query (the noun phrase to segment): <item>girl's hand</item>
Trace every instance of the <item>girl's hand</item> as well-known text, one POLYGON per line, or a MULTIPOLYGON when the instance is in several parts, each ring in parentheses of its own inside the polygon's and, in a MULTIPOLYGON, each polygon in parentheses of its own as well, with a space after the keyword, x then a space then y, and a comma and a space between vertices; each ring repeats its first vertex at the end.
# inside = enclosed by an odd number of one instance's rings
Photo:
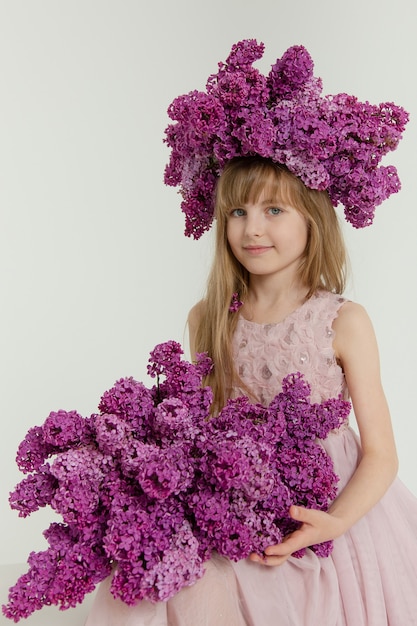
POLYGON ((302 523, 299 529, 284 538, 282 543, 266 548, 264 557, 261 557, 257 554, 251 554, 249 558, 253 561, 268 566, 275 566, 283 564, 293 553, 299 550, 327 540, 333 539, 343 533, 341 526, 341 520, 326 512, 305 508, 298 506, 291 506, 289 513, 293 519, 302 523))

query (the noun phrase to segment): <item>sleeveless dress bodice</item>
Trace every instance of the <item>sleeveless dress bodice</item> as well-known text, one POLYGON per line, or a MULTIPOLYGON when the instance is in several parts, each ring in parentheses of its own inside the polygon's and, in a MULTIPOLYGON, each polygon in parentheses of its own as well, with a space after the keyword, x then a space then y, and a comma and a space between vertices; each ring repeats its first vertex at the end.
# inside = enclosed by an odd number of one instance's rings
MULTIPOLYGON (((280 390, 283 378, 290 373, 301 372, 309 383, 311 388, 311 401, 318 402, 342 394, 346 397, 347 393, 343 371, 337 362, 333 348, 334 333, 332 325, 339 309, 346 300, 339 295, 320 290, 279 323, 259 324, 250 321, 240 316, 233 340, 233 354, 237 372, 243 383, 253 392, 260 403, 267 406, 280 390)), ((237 387, 233 395, 240 395, 244 392, 237 387)))

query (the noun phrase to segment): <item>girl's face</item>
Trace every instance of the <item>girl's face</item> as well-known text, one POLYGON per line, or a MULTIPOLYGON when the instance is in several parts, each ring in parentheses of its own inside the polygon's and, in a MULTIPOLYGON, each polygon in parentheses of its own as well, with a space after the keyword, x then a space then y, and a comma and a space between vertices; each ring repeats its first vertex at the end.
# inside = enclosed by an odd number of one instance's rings
POLYGON ((291 280, 296 279, 301 260, 303 259, 308 239, 308 226, 305 218, 298 210, 286 203, 271 197, 266 187, 256 201, 246 203, 241 206, 232 208, 228 213, 226 230, 228 242, 235 257, 246 269, 251 275, 266 276, 279 274, 291 280))

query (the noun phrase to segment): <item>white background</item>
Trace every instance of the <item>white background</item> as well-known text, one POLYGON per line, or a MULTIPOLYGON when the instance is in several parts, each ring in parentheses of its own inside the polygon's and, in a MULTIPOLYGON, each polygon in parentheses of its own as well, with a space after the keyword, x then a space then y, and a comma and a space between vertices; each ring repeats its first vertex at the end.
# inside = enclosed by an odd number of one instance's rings
POLYGON ((177 192, 163 185, 163 170, 169 154, 161 139, 168 120, 166 109, 176 95, 203 88, 209 74, 217 71, 217 62, 226 58, 233 43, 245 38, 256 38, 267 46, 259 66, 265 73, 290 45, 305 44, 315 61, 315 73, 323 78, 325 93, 348 92, 370 102, 395 101, 411 112, 411 120, 399 149, 384 161, 397 165, 404 189, 378 208, 374 226, 359 232, 346 225, 353 275, 347 295, 365 305, 374 322, 380 345, 383 381, 392 412, 400 459, 400 477, 417 494, 415 442, 417 437, 416 378, 417 339, 416 272, 417 265, 416 166, 417 113, 416 68, 416 6, 414 0, 286 1, 278 0, 143 1, 139 0, 0 0, 0 188, 1 357, 0 517, 1 523, 0 564, 23 563, 30 551, 45 548, 41 532, 55 516, 48 509, 22 521, 8 506, 8 493, 22 477, 15 466, 15 450, 31 426, 42 423, 52 409, 76 409, 86 416, 95 411, 102 392, 121 376, 132 375, 147 383, 146 368, 148 354, 155 344, 170 339, 186 343, 185 322, 188 310, 202 295, 211 255, 211 235, 197 242, 185 239, 177 192))

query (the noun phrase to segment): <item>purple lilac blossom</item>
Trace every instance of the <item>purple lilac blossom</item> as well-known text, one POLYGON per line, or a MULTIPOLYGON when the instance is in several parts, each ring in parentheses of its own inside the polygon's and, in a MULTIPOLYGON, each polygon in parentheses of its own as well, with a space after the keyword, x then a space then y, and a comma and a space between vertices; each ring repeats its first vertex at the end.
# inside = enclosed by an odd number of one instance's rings
POLYGON ((229 312, 234 313, 238 311, 243 305, 243 302, 239 300, 239 295, 237 292, 233 292, 231 302, 229 308, 229 312))
MULTIPOLYGON (((204 563, 214 551, 236 561, 279 542, 298 525, 287 514, 292 503, 325 511, 336 494, 337 481, 332 462, 316 438, 322 438, 347 420, 350 404, 337 397, 316 405, 310 402, 310 387, 301 374, 293 373, 283 380, 282 390, 267 408, 242 397, 229 400, 218 416, 209 420, 212 393, 201 383, 213 365, 206 354, 198 354, 195 365, 183 360, 181 345, 172 341, 157 345, 150 355, 148 372, 157 382, 150 388, 130 377, 120 380, 100 398, 99 412, 85 419, 73 410, 50 413, 43 426, 32 428, 18 448, 17 462, 22 472, 29 473, 10 494, 10 505, 23 517, 48 504, 62 517, 62 523, 53 523, 44 533, 49 545, 47 550, 29 555, 29 570, 12 586, 3 614, 16 622, 50 603, 66 609, 80 602, 99 582, 113 572, 111 593, 130 605, 144 598, 154 602, 167 600, 185 586, 193 584, 204 574, 204 563)), ((330 541, 311 548, 320 556, 327 556, 333 547, 330 541)), ((241 61, 238 53, 233 62, 241 61)))
POLYGON ((60 410, 60 411, 50 413, 43 426, 43 436, 45 443, 49 444, 61 450, 68 448, 83 442, 88 431, 86 422, 80 414, 75 411, 68 412, 60 410))
POLYGON ((26 517, 40 508, 50 504, 54 495, 58 485, 57 481, 51 473, 49 465, 47 463, 38 468, 36 472, 24 478, 10 495, 9 502, 11 508, 19 511, 19 517, 26 517))
POLYGON ((401 107, 389 102, 373 105, 346 94, 322 95, 322 80, 313 75, 314 64, 308 51, 302 46, 292 46, 275 63, 266 77, 251 65, 263 57, 264 45, 250 38, 234 45, 226 62, 218 64, 218 72, 208 77, 205 92, 195 91, 175 98, 168 109, 168 115, 173 122, 167 126, 164 141, 172 151, 163 177, 166 185, 179 186, 182 197, 181 208, 185 215, 185 234, 198 239, 211 225, 213 219, 214 195, 217 180, 227 162, 232 158, 259 155, 286 166, 310 188, 327 191, 334 206, 344 205, 346 218, 356 229, 372 224, 376 206, 401 188, 395 166, 378 166, 383 156, 397 147, 408 120, 408 113, 401 107))
POLYGON ((23 574, 9 592, 9 603, 3 610, 4 615, 15 622, 28 617, 36 610, 48 605, 59 605, 62 610, 75 606, 82 601, 87 593, 93 591, 98 582, 110 574, 111 568, 102 548, 102 537, 89 534, 85 537, 83 531, 76 531, 67 525, 52 523, 44 533, 50 547, 46 550, 36 553, 32 552, 28 559, 29 569, 27 573, 23 574))

